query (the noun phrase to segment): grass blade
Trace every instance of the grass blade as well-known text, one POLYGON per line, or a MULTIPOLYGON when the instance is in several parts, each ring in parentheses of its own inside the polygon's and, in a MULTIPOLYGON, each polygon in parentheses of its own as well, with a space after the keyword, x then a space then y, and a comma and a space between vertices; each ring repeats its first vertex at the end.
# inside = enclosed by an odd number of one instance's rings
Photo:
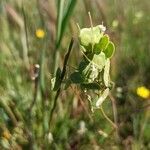
POLYGON ((60 45, 61 41, 65 30, 68 22, 69 22, 70 17, 74 9, 76 2, 76 0, 68 0, 66 8, 64 8, 64 0, 59 0, 58 5, 58 16, 57 31, 57 35, 56 46, 56 50, 60 45), (64 13, 63 14, 63 9, 65 9, 64 13))

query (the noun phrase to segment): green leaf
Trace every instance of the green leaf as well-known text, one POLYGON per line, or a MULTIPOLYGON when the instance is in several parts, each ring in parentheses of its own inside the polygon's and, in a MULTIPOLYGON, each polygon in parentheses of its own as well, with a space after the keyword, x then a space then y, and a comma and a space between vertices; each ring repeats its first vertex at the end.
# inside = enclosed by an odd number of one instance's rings
POLYGON ((81 74, 82 72, 89 64, 89 62, 85 60, 82 60, 79 65, 78 69, 81 74))
POLYGON ((98 109, 107 97, 109 94, 109 88, 108 88, 106 89, 105 89, 101 96, 99 98, 96 103, 96 106, 98 109))
POLYGON ((109 76, 110 64, 110 60, 108 58, 105 63, 104 72, 103 78, 105 86, 108 87, 109 85, 110 80, 109 82, 109 76))
POLYGON ((56 50, 60 45, 60 43, 62 39, 64 32, 69 21, 71 15, 73 11, 76 4, 77 0, 68 0, 67 3, 68 4, 65 4, 65 0, 58 0, 58 8, 57 15, 58 13, 57 20, 57 29, 56 44, 56 50))
POLYGON ((103 51, 105 54, 107 58, 111 58, 113 56, 115 49, 115 47, 113 43, 112 42, 108 42, 110 43, 108 44, 106 49, 103 51))
POLYGON ((57 5, 58 3, 57 11, 57 31, 56 35, 57 33, 56 38, 56 47, 60 46, 59 45, 60 40, 62 35, 61 34, 62 30, 61 32, 62 28, 63 14, 64 4, 65 0, 58 0, 58 1, 57 5))
POLYGON ((108 35, 104 35, 100 40, 99 43, 95 44, 94 48, 94 52, 95 54, 99 54, 101 51, 105 50, 107 45, 108 45, 109 40, 109 36, 108 35))
POLYGON ((79 84, 84 82, 84 80, 82 76, 79 72, 75 72, 71 74, 70 77, 71 81, 76 84, 79 84))
POLYGON ((53 90, 56 91, 57 91, 57 90, 60 86, 60 81, 61 73, 61 69, 59 67, 56 72, 56 77, 52 78, 51 81, 51 85, 53 90))
POLYGON ((61 36, 60 38, 61 40, 64 33, 65 29, 68 23, 72 13, 75 7, 77 0, 68 0, 68 6, 67 4, 64 12, 64 15, 62 25, 61 36))

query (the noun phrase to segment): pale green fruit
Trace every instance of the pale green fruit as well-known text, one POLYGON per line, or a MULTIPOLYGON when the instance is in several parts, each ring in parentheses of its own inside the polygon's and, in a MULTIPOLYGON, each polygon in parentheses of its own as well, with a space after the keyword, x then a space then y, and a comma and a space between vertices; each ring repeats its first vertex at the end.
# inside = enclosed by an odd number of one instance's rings
POLYGON ((103 35, 104 31, 102 27, 102 25, 98 25, 98 26, 91 28, 84 28, 80 30, 79 41, 80 39, 80 44, 85 48, 87 52, 93 52, 94 45, 98 43, 99 43, 100 40, 103 35))
POLYGON ((110 91, 108 87, 107 89, 105 89, 101 96, 99 98, 96 103, 96 107, 99 108, 105 100, 109 94, 109 90, 110 91))
POLYGON ((110 63, 110 60, 108 58, 105 63, 104 72, 103 78, 105 86, 108 87, 109 85, 110 80, 109 79, 110 63))
POLYGON ((92 61, 97 67, 100 71, 104 68, 106 59, 105 55, 102 51, 99 55, 94 55, 94 56, 92 60, 92 61))

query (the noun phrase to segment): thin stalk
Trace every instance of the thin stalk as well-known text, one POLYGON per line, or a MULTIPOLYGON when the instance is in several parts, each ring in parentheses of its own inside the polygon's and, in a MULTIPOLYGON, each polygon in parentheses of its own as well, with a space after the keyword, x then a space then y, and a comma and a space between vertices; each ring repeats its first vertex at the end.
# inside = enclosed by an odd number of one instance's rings
POLYGON ((18 123, 16 118, 10 107, 6 104, 5 104, 3 100, 0 99, 0 107, 2 107, 7 114, 11 120, 14 126, 17 126, 18 123))
POLYGON ((40 67, 37 63, 34 67, 34 78, 33 76, 34 80, 34 87, 33 100, 30 106, 29 111, 31 112, 34 105, 36 101, 37 97, 38 90, 39 78, 39 73, 40 67))
POLYGON ((23 49, 23 56, 24 62, 26 66, 27 69, 29 69, 29 64, 30 66, 28 55, 29 47, 28 38, 27 29, 26 18, 23 6, 23 3, 22 6, 22 10, 24 22, 23 27, 21 27, 21 38, 23 49))
POLYGON ((15 118, 19 121, 25 122, 24 121, 23 117, 21 113, 16 106, 16 104, 12 101, 10 101, 8 105, 11 109, 15 117, 15 118))
POLYGON ((113 127, 114 128, 116 129, 117 127, 108 117, 105 113, 101 105, 100 110, 105 118, 113 127))
POLYGON ((66 71, 67 64, 70 54, 71 51, 73 46, 73 41, 74 43, 73 39, 74 38, 72 38, 67 52, 64 59, 63 69, 60 77, 60 84, 55 96, 52 108, 50 114, 49 122, 49 126, 50 126, 54 111, 56 107, 57 101, 61 91, 61 85, 65 75, 66 71))
MULTIPOLYGON (((88 110, 85 105, 78 91, 75 89, 74 91, 78 98, 85 112, 88 116, 91 122, 93 122, 93 119, 91 115, 88 111, 88 110)), ((72 88, 71 86, 72 90, 74 89, 72 88)))
MULTIPOLYGON (((45 135, 46 132, 47 134, 48 128, 48 122, 45 120, 48 120, 48 116, 47 113, 49 110, 47 106, 46 105, 47 96, 46 95, 46 87, 45 76, 44 72, 45 74, 44 67, 45 58, 46 48, 46 43, 44 41, 44 39, 42 42, 45 43, 43 47, 41 53, 39 61, 40 65, 39 80, 39 88, 41 95, 41 106, 42 118, 41 118, 42 120, 41 125, 42 123, 43 131, 43 139, 45 135)), ((40 8, 41 6, 40 0, 37 0, 37 7, 38 9, 41 22, 41 25, 45 27, 44 17, 42 12, 40 8)))
MULTIPOLYGON (((93 21, 92 21, 91 13, 90 12, 88 12, 90 23, 91 24, 91 30, 92 30, 91 41, 93 41, 93 36, 92 36, 93 35, 93 21)), ((92 44, 92 52, 93 52, 94 45, 92 44)), ((92 42, 93 43, 93 42, 92 42)))
POLYGON ((121 139, 119 138, 118 125, 118 115, 117 110, 116 101, 112 94, 110 92, 109 97, 112 103, 113 114, 114 118, 115 125, 117 126, 116 131, 116 137, 117 141, 121 139))
POLYGON ((113 111, 114 119, 115 124, 118 126, 118 120, 117 111, 116 102, 114 98, 111 93, 109 95, 110 99, 112 102, 113 111))
POLYGON ((146 110, 144 118, 142 123, 140 132, 139 137, 139 141, 140 143, 143 139, 143 135, 145 128, 148 123, 148 122, 150 115, 149 116, 150 111, 148 110, 146 110))

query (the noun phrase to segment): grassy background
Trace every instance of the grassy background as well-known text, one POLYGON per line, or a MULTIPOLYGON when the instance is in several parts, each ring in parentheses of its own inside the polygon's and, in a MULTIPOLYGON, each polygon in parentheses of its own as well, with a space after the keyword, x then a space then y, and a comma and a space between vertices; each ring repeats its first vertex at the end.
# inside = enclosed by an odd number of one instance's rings
MULTIPOLYGON (((140 0, 82 0, 34 0, 30 1, 12 0, 1 0, 0 3, 0 138, 0 149, 59 149, 90 149, 132 149, 134 150, 150 148, 150 130, 149 109, 148 111, 149 100, 144 100, 136 95, 136 88, 143 85, 150 89, 150 64, 149 60, 150 56, 150 47, 149 40, 150 30, 149 26, 150 22, 149 9, 150 11, 150 2, 147 0, 140 1, 140 0), (66 53, 72 35, 75 40, 73 49, 70 56, 67 68, 67 73, 70 73, 77 66, 82 55, 80 51, 77 37, 78 33, 77 22, 81 28, 86 27, 90 27, 90 22, 88 16, 88 11, 90 11, 93 19, 93 24, 96 25, 103 23, 107 28, 107 32, 116 46, 116 52, 114 57, 111 62, 111 71, 112 79, 115 83, 115 87, 112 91, 112 95, 116 102, 117 110, 117 115, 118 131, 113 131, 112 127, 98 110, 92 113, 86 96, 79 88, 74 86, 69 88, 65 91, 62 91, 57 104, 50 127, 50 132, 48 122, 53 101, 54 92, 51 91, 51 86, 50 82, 58 66, 62 68, 65 53, 66 53), (42 28, 45 32, 45 36, 42 40, 36 37, 35 32, 38 28, 42 28), (31 80, 35 75, 35 64, 39 64, 40 67, 38 80, 31 80), (36 100, 32 110, 28 109, 35 98, 36 100), (106 132, 108 136, 99 133, 100 130, 106 132)), ((114 117, 111 100, 107 100, 104 104, 104 109, 107 115, 113 120, 114 117)))

